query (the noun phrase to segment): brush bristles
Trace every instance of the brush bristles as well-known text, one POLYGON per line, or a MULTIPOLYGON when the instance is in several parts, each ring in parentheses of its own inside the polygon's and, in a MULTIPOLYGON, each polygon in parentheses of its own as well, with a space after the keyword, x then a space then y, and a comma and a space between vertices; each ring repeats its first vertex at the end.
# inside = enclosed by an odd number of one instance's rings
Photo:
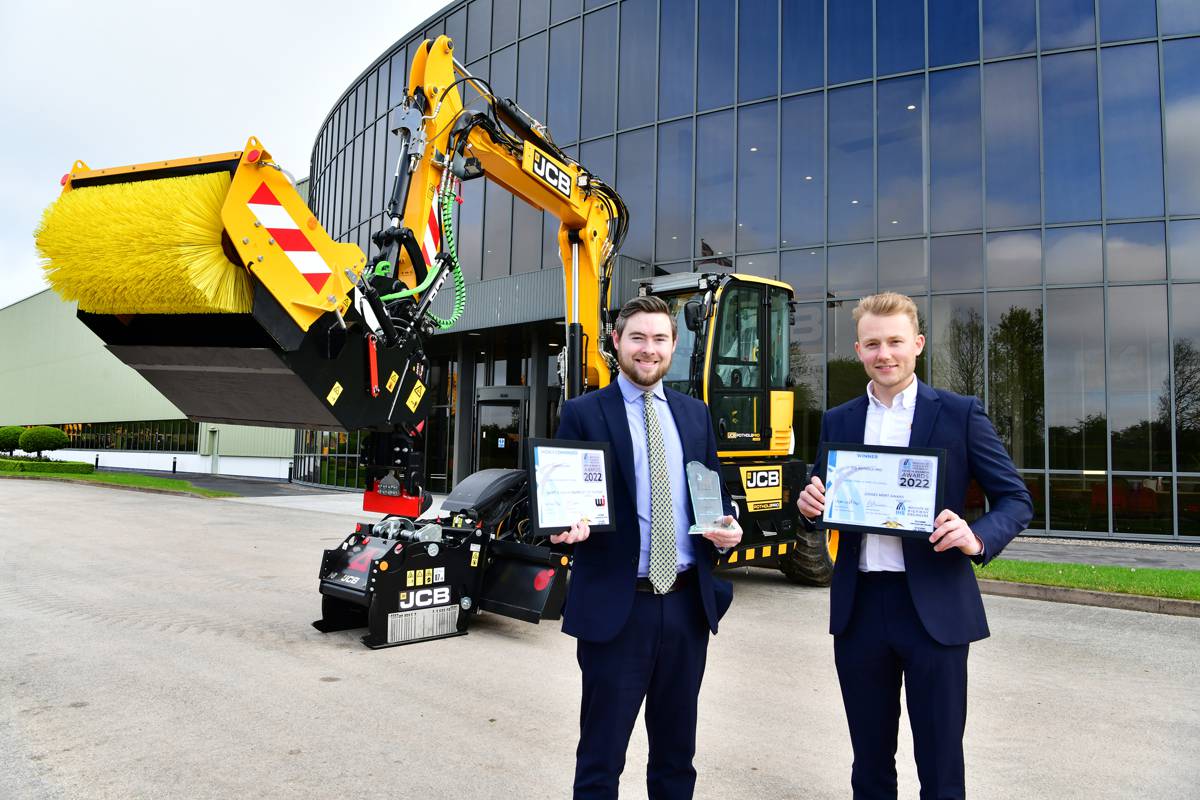
POLYGON ((112 314, 248 313, 252 306, 252 288, 245 269, 229 261, 222 248, 222 224, 220 213, 231 179, 227 171, 75 189, 60 196, 44 213, 35 237, 49 284, 65 299, 77 301, 80 310, 112 314))

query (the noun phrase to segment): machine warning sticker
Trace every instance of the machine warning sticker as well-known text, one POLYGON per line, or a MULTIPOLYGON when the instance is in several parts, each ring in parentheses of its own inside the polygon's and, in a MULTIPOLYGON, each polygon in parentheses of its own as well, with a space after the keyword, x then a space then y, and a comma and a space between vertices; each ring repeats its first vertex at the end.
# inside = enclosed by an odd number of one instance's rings
POLYGON ((432 568, 426 568, 424 571, 424 580, 427 585, 434 583, 433 572, 432 568))
POLYGON ((410 411, 415 412, 425 392, 426 388, 424 384, 418 380, 415 384, 413 389, 408 398, 406 404, 410 411))
POLYGON ((341 383, 336 381, 327 396, 327 401, 331 406, 335 405, 343 390, 341 383))
POLYGON ((399 379, 398 372, 392 371, 386 383, 386 387, 389 393, 395 392, 394 391, 399 379))
POLYGON ((479 558, 479 552, 472 552, 470 567, 474 568, 478 566, 479 558))
POLYGON ((414 574, 412 570, 406 571, 406 586, 410 588, 414 586, 414 574))
POLYGON ((339 312, 344 315, 349 308, 352 302, 351 298, 348 294, 341 302, 339 305, 339 312))

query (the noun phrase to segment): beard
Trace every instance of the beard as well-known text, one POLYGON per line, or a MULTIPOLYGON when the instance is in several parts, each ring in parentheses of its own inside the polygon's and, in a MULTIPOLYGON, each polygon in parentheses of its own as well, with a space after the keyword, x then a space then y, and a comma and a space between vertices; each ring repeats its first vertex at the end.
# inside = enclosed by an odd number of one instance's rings
POLYGON ((623 353, 618 352, 618 361, 622 372, 634 383, 640 386, 649 387, 654 385, 665 376, 669 369, 671 362, 671 354, 667 355, 655 365, 655 369, 648 373, 640 369, 638 365, 633 358, 623 353))

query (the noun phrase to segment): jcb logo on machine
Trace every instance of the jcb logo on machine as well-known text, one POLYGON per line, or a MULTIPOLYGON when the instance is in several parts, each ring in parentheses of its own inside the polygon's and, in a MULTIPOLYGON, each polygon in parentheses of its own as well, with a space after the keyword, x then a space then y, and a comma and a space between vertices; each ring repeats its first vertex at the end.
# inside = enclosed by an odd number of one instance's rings
POLYGON ((525 142, 525 151, 523 157, 523 167, 529 172, 543 181, 567 199, 571 199, 572 187, 572 176, 565 166, 560 164, 530 144, 525 142))
POLYGON ((415 608, 423 608, 438 605, 448 605, 451 601, 451 595, 449 586, 438 586, 440 587, 427 588, 414 591, 400 592, 399 605, 400 610, 407 610, 415 608))
POLYGON ((740 470, 746 498, 748 510, 753 511, 775 510, 782 508, 782 467, 741 467, 740 470))

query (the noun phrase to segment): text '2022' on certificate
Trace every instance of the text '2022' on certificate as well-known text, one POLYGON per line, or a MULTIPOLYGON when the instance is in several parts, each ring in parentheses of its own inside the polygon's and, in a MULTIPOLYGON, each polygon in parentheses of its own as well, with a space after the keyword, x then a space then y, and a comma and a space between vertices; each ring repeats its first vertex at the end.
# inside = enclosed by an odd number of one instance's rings
POLYGON ((582 519, 587 520, 592 533, 614 530, 611 508, 612 486, 611 451, 609 443, 532 438, 528 442, 529 449, 530 523, 536 534, 545 535, 560 533, 582 519))
POLYGON ((843 443, 827 444, 827 464, 825 484, 825 509, 818 526, 841 531, 883 534, 926 539, 935 529, 934 520, 942 508, 946 451, 938 449, 906 448, 843 443))

